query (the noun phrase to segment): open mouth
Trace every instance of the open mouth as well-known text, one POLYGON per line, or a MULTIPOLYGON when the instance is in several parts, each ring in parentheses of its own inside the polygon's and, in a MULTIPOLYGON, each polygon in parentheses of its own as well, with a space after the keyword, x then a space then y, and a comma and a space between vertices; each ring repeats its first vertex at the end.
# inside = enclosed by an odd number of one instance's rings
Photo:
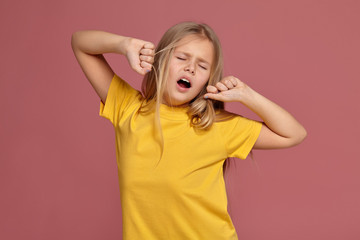
POLYGON ((177 83, 180 87, 185 88, 190 88, 191 86, 191 84, 189 80, 183 78, 179 80, 178 79, 177 83))

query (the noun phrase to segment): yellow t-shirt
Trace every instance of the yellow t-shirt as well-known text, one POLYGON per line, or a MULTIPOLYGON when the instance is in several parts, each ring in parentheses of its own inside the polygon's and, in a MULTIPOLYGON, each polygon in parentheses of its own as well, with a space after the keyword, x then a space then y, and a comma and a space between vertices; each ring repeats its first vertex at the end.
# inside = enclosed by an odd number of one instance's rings
POLYGON ((223 164, 226 158, 233 157, 245 159, 252 148, 260 132, 261 123, 238 116, 222 122, 215 122, 209 131, 196 131, 192 128, 185 108, 172 108, 161 104, 160 111, 160 119, 163 135, 163 147, 158 140, 159 136, 155 121, 155 113, 145 114, 136 113, 144 97, 115 74, 109 89, 105 105, 101 102, 100 115, 110 120, 114 126, 116 139, 116 151, 122 208, 123 240, 237 240, 237 234, 227 210, 227 198, 223 174, 223 164), (161 146, 163 150, 161 157, 161 146))

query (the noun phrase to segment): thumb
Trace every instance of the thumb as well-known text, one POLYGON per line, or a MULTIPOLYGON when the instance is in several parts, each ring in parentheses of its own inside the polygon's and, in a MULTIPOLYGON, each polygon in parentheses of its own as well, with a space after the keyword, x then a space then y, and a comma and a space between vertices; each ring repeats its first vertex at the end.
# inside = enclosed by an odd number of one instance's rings
POLYGON ((142 75, 145 75, 147 71, 147 70, 143 68, 139 65, 137 64, 135 64, 131 66, 133 70, 142 75))
POLYGON ((210 99, 220 101, 224 101, 224 97, 221 95, 217 93, 206 93, 204 96, 205 99, 210 99))
POLYGON ((144 75, 149 72, 150 72, 150 70, 146 68, 141 67, 140 65, 137 65, 132 68, 138 73, 142 75, 144 75))
POLYGON ((142 75, 146 74, 147 69, 142 67, 141 64, 141 62, 138 56, 139 55, 132 54, 128 56, 128 61, 132 69, 136 72, 142 75))

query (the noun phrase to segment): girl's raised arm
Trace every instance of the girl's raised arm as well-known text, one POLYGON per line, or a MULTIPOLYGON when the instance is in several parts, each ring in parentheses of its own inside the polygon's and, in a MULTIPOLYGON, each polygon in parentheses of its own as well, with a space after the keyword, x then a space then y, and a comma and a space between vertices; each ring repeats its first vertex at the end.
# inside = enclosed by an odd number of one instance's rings
POLYGON ((100 31, 78 31, 73 34, 71 43, 75 56, 87 78, 102 101, 104 103, 105 103, 108 90, 112 79, 115 74, 103 56, 104 53, 115 53, 125 55, 131 67, 140 74, 144 75, 146 72, 151 70, 151 66, 153 62, 154 50, 154 46, 152 43, 137 39, 100 31))
POLYGON ((258 115, 265 123, 262 128, 259 136, 254 146, 255 149, 264 149, 287 148, 301 143, 307 135, 305 128, 287 111, 268 99, 258 93, 241 81, 235 77, 230 76, 224 78, 214 86, 208 86, 207 89, 208 93, 205 94, 205 98, 209 98, 225 102, 237 101, 242 103, 258 115))

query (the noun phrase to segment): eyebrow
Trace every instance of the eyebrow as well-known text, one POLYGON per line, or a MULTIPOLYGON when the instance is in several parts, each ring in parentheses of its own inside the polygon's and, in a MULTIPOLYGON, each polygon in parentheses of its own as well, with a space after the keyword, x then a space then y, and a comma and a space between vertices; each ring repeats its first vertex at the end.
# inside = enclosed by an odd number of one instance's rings
MULTIPOLYGON (((174 51, 177 53, 181 53, 187 56, 188 57, 193 56, 191 54, 186 52, 180 51, 174 51)), ((209 62, 204 59, 200 57, 197 58, 201 61, 199 62, 201 62, 205 63, 209 65, 211 65, 209 62)))

